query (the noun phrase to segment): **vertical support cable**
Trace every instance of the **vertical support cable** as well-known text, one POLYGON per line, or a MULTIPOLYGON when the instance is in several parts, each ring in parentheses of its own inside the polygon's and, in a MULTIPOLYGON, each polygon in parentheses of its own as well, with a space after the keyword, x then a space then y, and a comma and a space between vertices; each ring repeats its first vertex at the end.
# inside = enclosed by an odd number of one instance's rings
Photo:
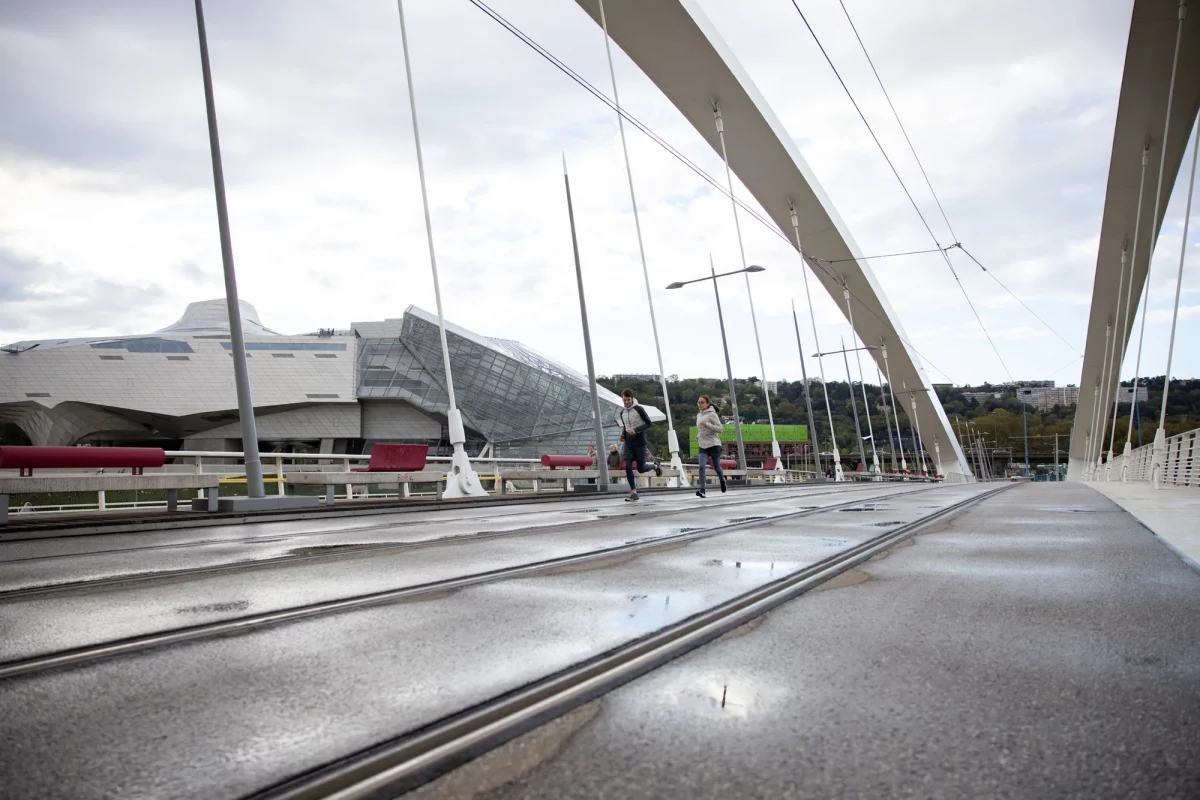
POLYGON ((404 13, 402 0, 397 0, 400 23, 402 46, 414 136, 414 141, 432 275, 439 326, 439 331, 448 400, 447 422, 450 442, 453 448, 451 471, 447 476, 444 497, 483 496, 487 494, 474 471, 465 450, 465 434, 461 414, 456 404, 446 333, 424 166, 404 13))
POLYGON ((1198 117, 1193 138, 1193 159, 1190 172, 1181 243, 1181 247, 1167 357, 1158 429, 1155 436, 1155 469, 1154 482, 1157 487, 1161 461, 1158 456, 1165 446, 1165 429, 1170 377, 1182 284, 1183 270, 1185 258, 1196 169, 1197 156, 1200 151, 1200 117, 1198 117))
MULTIPOLYGON (((1133 385, 1132 409, 1136 409, 1140 362, 1148 304, 1150 285, 1149 278, 1159 230, 1159 214, 1165 165, 1166 151, 1177 68, 1184 20, 1186 16, 1187 6, 1186 0, 1179 0, 1177 33, 1167 99, 1163 134, 1160 146, 1160 161, 1151 231, 1153 242, 1151 247, 1143 296, 1142 316, 1133 385)), ((1131 410, 1127 439, 1127 448, 1132 435, 1134 414, 1131 410)))
POLYGON ((1093 405, 1091 423, 1092 430, 1096 432, 1091 441, 1095 446, 1087 451, 1087 455, 1089 466, 1088 472, 1094 479, 1098 470, 1100 455, 1103 451, 1103 429, 1097 429, 1101 415, 1101 406, 1107 407, 1107 402, 1100 403, 1099 387, 1109 367, 1108 352, 1112 336, 1113 326, 1111 317, 1106 324, 1106 334, 1104 348, 1104 359, 1102 364, 1101 377, 1097 381, 1097 393, 1093 405), (1097 454, 1094 458, 1093 451, 1097 454))
MULTIPOLYGON (((1117 342, 1116 331, 1114 326, 1112 345, 1110 349, 1109 374, 1105 382, 1105 387, 1112 387, 1113 397, 1113 424, 1110 432, 1105 479, 1110 481, 1113 458, 1113 444, 1117 422, 1117 401, 1119 394, 1119 368, 1117 362, 1117 342)), ((1121 298, 1125 283, 1124 279, 1127 265, 1127 259, 1128 243, 1123 246, 1121 257, 1121 269, 1115 315, 1119 318, 1121 311, 1121 298)), ((1101 431, 1108 428, 1107 421, 1108 417, 1107 402, 1105 402, 1105 419, 1101 431)), ((1132 286, 1132 274, 1129 285, 1132 286)))
POLYGON ((858 444, 857 444, 864 476, 867 472, 865 453, 862 442, 861 430, 857 408, 857 403, 854 397, 853 388, 852 377, 848 363, 848 355, 845 346, 844 337, 841 340, 841 352, 843 356, 847 375, 847 381, 854 419, 858 444))
POLYGON ((668 426, 668 441, 672 465, 679 477, 670 479, 670 486, 689 486, 681 460, 678 437, 674 427, 670 399, 662 356, 650 283, 637 202, 625 132, 624 119, 621 110, 603 1, 599 0, 599 9, 612 88, 629 189, 642 268, 652 328, 668 426))
MULTIPOLYGON (((885 418, 885 428, 887 429, 891 454, 891 465, 893 473, 897 470, 897 466, 895 448, 895 440, 892 435, 892 430, 890 421, 888 417, 889 406, 884 395, 884 381, 877 362, 876 361, 877 373, 877 379, 879 382, 881 397, 885 418)), ((960 448, 961 446, 961 431, 960 433, 960 448)), ((894 407, 892 411, 894 414, 894 407)))
POLYGON ((817 359, 829 424, 835 475, 835 481, 844 481, 844 472, 840 459, 833 422, 829 395, 823 368, 823 361, 820 355, 821 351, 815 318, 807 276, 808 265, 803 252, 798 225, 798 218, 793 201, 789 198, 789 205, 796 242, 797 249, 802 259, 802 273, 808 308, 814 336, 814 345, 818 354, 817 359))
POLYGON ((894 397, 894 387, 890 373, 890 363, 888 360, 886 344, 881 337, 881 349, 884 362, 885 371, 887 375, 888 389, 894 416, 895 418, 896 436, 900 446, 901 468, 902 471, 907 471, 908 467, 904 453, 904 447, 899 422, 898 413, 894 397))
POLYGON ((792 305, 792 312, 802 373, 802 378, 804 382, 804 391, 808 424, 811 431, 817 470, 820 473, 820 458, 819 437, 812 407, 810 389, 804 357, 803 347, 793 300, 792 305))
MULTIPOLYGON (((1150 138, 1148 136, 1142 154, 1138 197, 1135 220, 1134 237, 1130 261, 1129 283, 1127 287, 1123 327, 1121 357, 1115 390, 1114 409, 1116 409, 1119 402, 1120 376, 1123 371, 1124 359, 1128 354, 1129 342, 1129 330, 1134 310, 1131 303, 1140 231, 1141 210, 1143 206, 1145 178, 1149 155, 1150 138)), ((1121 472, 1122 483, 1126 480, 1128 459, 1131 449, 1128 435, 1122 452, 1121 472)), ((1117 424, 1117 412, 1114 410, 1114 423, 1113 427, 1114 437, 1117 424)), ((1136 397, 1136 385, 1133 389, 1133 396, 1136 397)), ((1133 404, 1131 403, 1131 419, 1133 412, 1133 404)))
MULTIPOLYGON (((752 323, 760 365, 760 371, 764 398, 767 407, 772 439, 772 454, 776 461, 776 482, 783 482, 783 473, 781 453, 777 438, 767 382, 753 299, 748 272, 744 274, 752 318, 752 323)), ((725 169, 743 271, 748 267, 746 260, 731 172, 725 141, 723 118, 717 101, 713 98, 712 105, 716 127, 718 132, 725 169)))
MULTIPOLYGON (((877 474, 881 471, 874 437, 869 404, 865 387, 865 381, 861 363, 861 351, 856 348, 856 361, 860 375, 860 388, 863 396, 864 410, 867 419, 869 435, 872 442, 872 457, 873 465, 877 474)), ((844 298, 846 303, 848 320, 851 328, 852 336, 852 344, 858 340, 853 321, 852 308, 849 289, 843 276, 842 282, 844 298)))

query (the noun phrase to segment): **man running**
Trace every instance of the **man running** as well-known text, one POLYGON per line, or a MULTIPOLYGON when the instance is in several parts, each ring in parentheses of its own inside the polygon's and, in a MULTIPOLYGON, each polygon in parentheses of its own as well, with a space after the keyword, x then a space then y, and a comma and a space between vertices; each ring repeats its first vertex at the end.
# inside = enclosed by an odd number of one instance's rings
POLYGON ((646 465, 647 444, 644 432, 651 426, 652 422, 644 409, 637 401, 630 389, 625 389, 622 393, 623 408, 618 412, 617 421, 621 428, 620 440, 623 444, 623 452, 626 468, 626 477, 631 491, 625 501, 637 501, 639 497, 636 488, 634 469, 633 465, 636 461, 638 475, 653 472, 658 476, 662 475, 661 462, 656 459, 651 467, 646 465))

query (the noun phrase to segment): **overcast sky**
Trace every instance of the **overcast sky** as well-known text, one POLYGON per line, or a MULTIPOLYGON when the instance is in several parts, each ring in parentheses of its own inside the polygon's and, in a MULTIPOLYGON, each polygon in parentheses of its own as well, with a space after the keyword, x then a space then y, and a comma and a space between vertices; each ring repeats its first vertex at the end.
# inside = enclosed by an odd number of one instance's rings
MULTIPOLYGON (((178 318, 187 302, 224 295, 193 6, 188 0, 3 0, 0 20, 0 341, 153 331, 178 318)), ((1078 381, 1131 4, 1128 0, 1017 0, 991 4, 917 0, 845 0, 962 243, 1071 343, 1064 344, 960 253, 953 261, 1015 378, 1078 381)), ((434 309, 395 3, 388 0, 207 0, 206 12, 240 293, 267 326, 289 334, 400 315, 408 304, 434 309)), ((406 0, 415 79, 446 317, 482 334, 519 340, 582 371, 584 362, 560 162, 564 151, 570 165, 598 373, 657 371, 615 115, 465 0, 406 0)), ((931 248, 931 241, 789 0, 699 0, 797 144, 866 255, 931 248)), ((711 377, 724 372, 714 304, 705 286, 665 292, 666 283, 705 274, 711 252, 720 270, 741 267, 729 201, 637 131, 630 131, 631 153, 666 373, 711 377)), ((934 254, 872 261, 874 272, 935 381, 971 383, 1006 380, 941 257, 934 254)), ((747 260, 769 268, 752 278, 768 378, 800 378, 789 303, 795 298, 809 354, 813 349, 797 254, 761 223, 742 217, 747 260)), ((943 243, 954 241, 945 228, 836 0, 800 0, 805 11, 943 243)), ((493 7, 604 91, 609 87, 601 30, 570 0, 494 0, 493 7)), ((720 159, 623 53, 614 51, 623 105, 710 173, 723 175, 720 159)), ((1182 226, 1185 162, 1153 264, 1143 374, 1162 373, 1182 226)), ((744 280, 723 282, 735 374, 759 375, 744 280)), ((1179 342, 1200 342, 1200 207, 1194 207, 1179 342)), ((814 296, 821 341, 827 349, 850 330, 832 300, 814 296)), ((1200 347, 1176 349, 1175 375, 1200 376, 1200 347)), ((840 363, 830 361, 827 376, 844 377, 840 363)))

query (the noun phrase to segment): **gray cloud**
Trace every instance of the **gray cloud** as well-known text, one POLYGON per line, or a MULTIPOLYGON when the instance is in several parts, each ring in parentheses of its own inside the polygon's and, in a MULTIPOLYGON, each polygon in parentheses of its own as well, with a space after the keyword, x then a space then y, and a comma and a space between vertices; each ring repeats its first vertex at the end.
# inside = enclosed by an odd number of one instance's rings
POLYGON ((138 287, 103 279, 91 279, 74 274, 63 264, 46 262, 16 253, 0 244, 0 317, 4 326, 0 333, 12 337, 23 331, 52 331, 57 335, 78 335, 82 333, 137 332, 141 310, 164 301, 167 293, 157 284, 138 287), (44 288, 48 283, 66 288, 44 288))

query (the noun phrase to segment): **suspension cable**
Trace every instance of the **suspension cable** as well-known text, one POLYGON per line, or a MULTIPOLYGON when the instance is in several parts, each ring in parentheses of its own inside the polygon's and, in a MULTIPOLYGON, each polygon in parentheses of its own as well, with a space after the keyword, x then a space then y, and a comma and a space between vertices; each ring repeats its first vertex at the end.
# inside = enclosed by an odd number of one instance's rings
POLYGON ((957 242, 946 249, 958 248, 978 266, 1031 314, 1073 351, 1082 355, 1078 349, 1068 341, 1056 330, 1001 281, 994 273, 990 271, 960 243, 957 242))
POLYGON ((941 253, 980 327, 1009 378, 1012 382, 1012 375, 960 279, 952 263, 900 175, 851 92, 837 69, 828 53, 798 4, 796 0, 790 0, 821 52, 879 150, 931 238, 941 253))
MULTIPOLYGON (((754 208, 727 190, 720 182, 644 123, 609 98, 605 94, 518 27, 493 9, 483 0, 467 0, 473 5, 556 68, 643 133, 721 194, 731 198, 739 207, 773 234, 779 237, 790 246, 795 246, 776 224, 754 208)), ((877 320, 890 328, 904 344, 924 362, 951 382, 955 382, 951 376, 935 364, 915 347, 910 341, 899 336, 890 322, 882 317, 870 306, 851 291, 851 296, 877 320)), ((799 250, 802 257, 824 272, 837 284, 841 280, 824 265, 833 261, 825 261, 799 250)))
POLYGON ((949 221, 945 211, 934 189, 923 165, 891 99, 871 58, 843 1, 839 0, 840 4, 848 22, 891 110, 896 121, 934 199, 952 237, 957 241, 958 239, 949 221))

